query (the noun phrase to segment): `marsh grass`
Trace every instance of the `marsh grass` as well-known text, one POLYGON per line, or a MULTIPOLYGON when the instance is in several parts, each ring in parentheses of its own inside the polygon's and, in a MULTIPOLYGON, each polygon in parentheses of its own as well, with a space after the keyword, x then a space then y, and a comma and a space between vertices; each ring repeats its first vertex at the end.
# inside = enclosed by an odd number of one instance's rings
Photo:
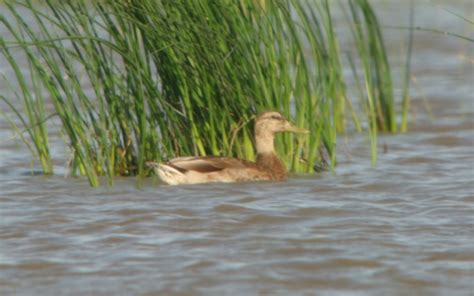
POLYGON ((71 170, 73 174, 86 176, 93 187, 99 185, 99 176, 106 175, 111 184, 116 175, 149 175, 144 163, 149 160, 162 161, 178 155, 220 155, 254 159, 253 119, 256 113, 266 110, 279 110, 299 126, 308 128, 311 132, 307 138, 286 134, 276 139, 277 149, 291 171, 312 172, 326 162, 323 151, 328 152, 331 169, 336 165, 336 138, 352 123, 360 132, 363 118, 367 118, 372 142, 372 154, 376 156, 376 136, 379 131, 397 131, 392 83, 381 31, 374 12, 366 0, 349 1, 349 18, 364 74, 361 95, 364 114, 358 114, 347 96, 340 50, 328 1, 307 2, 295 0, 263 1, 183 1, 138 0, 124 1, 45 1, 43 6, 26 1, 6 1, 5 5, 12 18, 7 19, 0 14, 0 23, 13 35, 13 40, 0 40, 0 50, 14 70, 20 88, 16 99, 23 99, 23 112, 8 98, 4 98, 20 119, 24 128, 28 128, 28 136, 45 172, 52 172, 43 104, 52 103, 72 153, 71 170), (26 56, 30 66, 26 74, 11 56, 11 50, 21 50, 26 56), (25 21, 25 10, 33 17, 33 21, 25 21))

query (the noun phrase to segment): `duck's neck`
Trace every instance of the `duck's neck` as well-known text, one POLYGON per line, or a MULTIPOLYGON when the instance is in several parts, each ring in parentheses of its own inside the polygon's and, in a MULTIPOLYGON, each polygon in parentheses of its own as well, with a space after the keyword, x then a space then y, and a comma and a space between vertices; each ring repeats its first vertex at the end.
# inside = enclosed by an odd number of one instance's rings
POLYGON ((269 132, 259 131, 257 128, 256 135, 256 146, 257 154, 275 153, 274 152, 274 134, 269 132))
POLYGON ((272 180, 285 180, 287 176, 286 169, 282 161, 278 157, 275 153, 274 148, 274 137, 273 133, 260 133, 257 129, 256 134, 256 140, 257 156, 256 163, 259 168, 267 172, 270 176, 272 180))

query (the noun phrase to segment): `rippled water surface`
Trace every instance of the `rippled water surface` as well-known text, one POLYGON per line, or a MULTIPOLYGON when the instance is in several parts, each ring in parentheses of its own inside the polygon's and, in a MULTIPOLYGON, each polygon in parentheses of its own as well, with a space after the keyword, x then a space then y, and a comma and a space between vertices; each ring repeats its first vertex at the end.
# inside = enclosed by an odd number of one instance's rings
MULTIPOLYGON (((411 132, 400 135, 381 135, 379 139, 380 153, 377 168, 371 168, 367 137, 363 135, 340 136, 338 145, 340 161, 335 173, 295 176, 285 183, 216 184, 173 187, 161 185, 156 179, 145 180, 140 185, 132 178, 117 179, 114 187, 90 188, 86 181, 79 178, 48 177, 30 174, 30 154, 19 141, 9 139, 12 135, 4 118, 0 119, 0 263, 0 295, 367 295, 474 295, 474 92, 473 81, 474 45, 458 39, 418 32, 416 36, 413 60, 412 119, 411 132)), ((473 36, 473 30, 469 24, 427 3, 416 11, 420 25, 438 27, 473 36)), ((378 3, 377 9, 386 25, 407 24, 407 10, 397 9, 398 1, 378 3)), ((406 36, 404 32, 388 30, 387 35, 388 46, 394 49, 394 62, 402 64, 403 52, 398 48, 406 36)), ((448 8, 473 16, 472 4, 460 1, 448 8)), ((60 173, 67 157, 59 144, 54 148, 59 157, 56 165, 60 173)), ((10 71, 1 59, 0 66, 4 73, 10 71)))

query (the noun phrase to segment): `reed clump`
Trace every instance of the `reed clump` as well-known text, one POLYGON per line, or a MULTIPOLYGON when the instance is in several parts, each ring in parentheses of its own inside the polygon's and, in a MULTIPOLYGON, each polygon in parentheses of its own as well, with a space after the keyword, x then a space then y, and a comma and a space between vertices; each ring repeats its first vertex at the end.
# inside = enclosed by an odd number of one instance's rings
POLYGON ((264 110, 279 110, 299 125, 312 131, 306 139, 285 135, 277 139, 277 148, 292 172, 312 172, 325 161, 322 150, 326 150, 332 167, 336 164, 336 136, 351 125, 360 130, 364 119, 368 122, 374 156, 377 131, 397 131, 392 82, 381 31, 374 12, 366 0, 351 0, 347 9, 364 75, 361 108, 366 113, 358 114, 348 98, 340 50, 329 1, 308 2, 296 0, 258 1, 222 1, 200 0, 58 1, 46 0, 43 5, 33 4, 30 0, 18 1, 5 1, 8 15, 0 13, 0 24, 10 32, 14 39, 6 40, 0 37, 0 52, 14 70, 18 84, 17 99, 23 100, 24 112, 9 98, 4 98, 28 130, 29 140, 46 173, 52 173, 44 104, 52 104, 72 154, 71 169, 73 174, 86 176, 93 186, 99 185, 99 177, 105 175, 111 183, 116 175, 145 176, 150 173, 143 164, 149 160, 161 161, 179 155, 220 155, 254 159, 252 116, 264 110), (11 54, 15 51, 22 51, 30 67, 25 72, 11 54))

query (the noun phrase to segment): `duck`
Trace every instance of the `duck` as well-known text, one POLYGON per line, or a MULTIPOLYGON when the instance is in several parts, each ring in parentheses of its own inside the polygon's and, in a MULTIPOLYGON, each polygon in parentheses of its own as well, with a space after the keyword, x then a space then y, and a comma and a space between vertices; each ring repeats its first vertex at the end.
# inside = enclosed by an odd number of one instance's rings
POLYGON ((172 185, 195 184, 217 182, 231 183, 236 182, 269 181, 283 181, 287 180, 288 174, 285 165, 275 152, 274 145, 274 137, 276 133, 283 132, 289 132, 306 134, 310 132, 303 128, 298 127, 289 122, 281 113, 273 111, 268 111, 260 114, 256 117, 255 126, 256 162, 237 158, 214 156, 191 156, 179 157, 172 159, 165 163, 161 163, 150 161, 145 164, 154 171, 165 184, 172 185))

